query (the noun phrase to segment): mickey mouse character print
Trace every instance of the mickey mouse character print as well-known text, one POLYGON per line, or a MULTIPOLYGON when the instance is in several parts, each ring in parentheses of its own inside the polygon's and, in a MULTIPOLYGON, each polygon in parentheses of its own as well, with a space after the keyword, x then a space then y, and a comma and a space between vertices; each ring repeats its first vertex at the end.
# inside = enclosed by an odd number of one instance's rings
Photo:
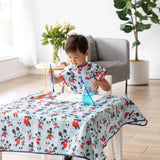
POLYGON ((83 83, 81 81, 80 77, 81 75, 85 83, 92 83, 94 81, 101 81, 105 76, 107 72, 104 68, 98 65, 91 62, 86 62, 86 64, 84 65, 76 66, 73 64, 71 64, 64 69, 60 74, 61 78, 62 77, 68 87, 69 85, 71 89, 72 94, 73 93, 82 93, 83 83))

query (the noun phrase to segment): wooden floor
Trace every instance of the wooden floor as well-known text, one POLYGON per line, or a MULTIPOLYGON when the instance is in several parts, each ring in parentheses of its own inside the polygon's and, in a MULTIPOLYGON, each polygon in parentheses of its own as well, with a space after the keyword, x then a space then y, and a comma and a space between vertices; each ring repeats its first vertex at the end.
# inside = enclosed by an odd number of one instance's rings
MULTIPOLYGON (((144 127, 140 126, 127 125, 123 126, 123 160, 160 160, 160 80, 150 80, 149 85, 143 86, 128 86, 128 96, 139 108, 148 120, 148 125, 144 127)), ((1 83, 0 84, 0 103, 5 103, 14 99, 16 99, 31 93, 36 92, 40 90, 50 90, 50 84, 46 89, 45 86, 44 75, 29 75, 21 77, 1 83)), ((41 155, 36 154, 12 153, 3 153, 3 160, 40 160, 41 155)), ((124 96, 124 86, 125 86, 124 82, 119 82, 121 83, 113 84, 113 94, 120 95, 124 96)), ((47 160, 58 160, 57 156, 51 156, 46 156, 47 160)), ((58 86, 55 88, 60 89, 58 86)))

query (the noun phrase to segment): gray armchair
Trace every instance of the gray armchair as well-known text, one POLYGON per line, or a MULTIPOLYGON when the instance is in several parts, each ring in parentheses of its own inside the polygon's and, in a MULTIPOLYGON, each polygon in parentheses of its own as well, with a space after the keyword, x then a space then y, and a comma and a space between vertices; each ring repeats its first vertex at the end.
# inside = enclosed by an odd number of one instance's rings
POLYGON ((127 95, 127 81, 129 78, 130 71, 129 66, 129 43, 128 41, 124 39, 108 38, 101 38, 89 36, 86 36, 87 39, 89 44, 89 50, 88 61, 90 61, 99 65, 100 65, 106 69, 107 69, 107 73, 108 75, 112 75, 112 83, 120 82, 125 80, 126 81, 125 92, 127 95))

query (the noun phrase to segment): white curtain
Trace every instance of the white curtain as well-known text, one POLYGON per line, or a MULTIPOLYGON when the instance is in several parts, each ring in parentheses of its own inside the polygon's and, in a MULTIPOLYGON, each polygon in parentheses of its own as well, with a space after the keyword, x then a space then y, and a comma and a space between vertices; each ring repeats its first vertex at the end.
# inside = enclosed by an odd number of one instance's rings
POLYGON ((31 0, 12 0, 13 17, 13 44, 18 55, 20 59, 20 60, 24 65, 29 66, 35 65, 37 62, 36 50, 35 35, 33 25, 31 9, 30 3, 31 5, 31 0))

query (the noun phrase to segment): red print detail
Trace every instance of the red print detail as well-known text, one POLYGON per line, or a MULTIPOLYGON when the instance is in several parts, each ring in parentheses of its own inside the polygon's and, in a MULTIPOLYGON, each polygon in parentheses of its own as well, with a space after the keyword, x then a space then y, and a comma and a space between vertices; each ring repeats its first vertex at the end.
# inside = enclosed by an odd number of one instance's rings
POLYGON ((87 141, 86 144, 90 145, 92 143, 89 141, 87 141))
POLYGON ((45 152, 50 154, 52 152, 48 150, 45 150, 47 151, 45 152))
POLYGON ((81 148, 84 148, 84 143, 82 143, 81 146, 81 148))
POLYGON ((29 119, 29 117, 25 117, 24 122, 24 124, 29 125, 30 124, 29 119))
POLYGON ((81 70, 78 70, 79 75, 81 72, 81 70))
POLYGON ((110 133, 112 131, 113 127, 112 125, 110 128, 110 133))
POLYGON ((72 82, 74 82, 73 78, 71 81, 72 82))
POLYGON ((1 150, 4 151, 7 149, 4 147, 2 147, 1 150))
POLYGON ((86 69, 89 70, 91 70, 91 68, 86 69))
POLYGON ((12 124, 10 123, 7 125, 12 126, 12 124))
POLYGON ((48 134, 47 139, 51 139, 51 135, 49 135, 48 134))
POLYGON ((59 126, 57 125, 55 125, 55 128, 59 128, 59 126))
POLYGON ((38 140, 37 138, 36 143, 39 144, 39 139, 38 140))
POLYGON ((89 80, 92 78, 90 77, 85 78, 88 80, 89 80))
POLYGON ((62 116, 62 118, 67 118, 67 116, 62 116))
POLYGON ((96 75, 97 78, 100 74, 100 72, 97 72, 96 75))
POLYGON ((105 142, 105 138, 104 137, 100 139, 102 140, 100 141, 105 142))
POLYGON ((130 113, 128 112, 125 113, 125 118, 127 118, 127 116, 130 116, 130 113))
POLYGON ((67 141, 64 141, 63 143, 63 147, 66 148, 67 146, 67 141))
POLYGON ((40 122, 38 125, 39 128, 42 128, 42 126, 40 122))
POLYGON ((16 143, 17 145, 20 144, 20 138, 17 138, 16 143))
POLYGON ((6 137, 6 133, 2 133, 2 137, 6 137))
POLYGON ((93 145, 96 149, 96 143, 95 143, 93 145))
POLYGON ((46 105, 45 103, 45 106, 49 106, 50 104, 51 103, 47 103, 46 105))
POLYGON ((126 101, 126 105, 128 105, 128 101, 126 101))
POLYGON ((77 127, 79 127, 78 121, 79 120, 75 119, 72 124, 72 126, 77 127))

